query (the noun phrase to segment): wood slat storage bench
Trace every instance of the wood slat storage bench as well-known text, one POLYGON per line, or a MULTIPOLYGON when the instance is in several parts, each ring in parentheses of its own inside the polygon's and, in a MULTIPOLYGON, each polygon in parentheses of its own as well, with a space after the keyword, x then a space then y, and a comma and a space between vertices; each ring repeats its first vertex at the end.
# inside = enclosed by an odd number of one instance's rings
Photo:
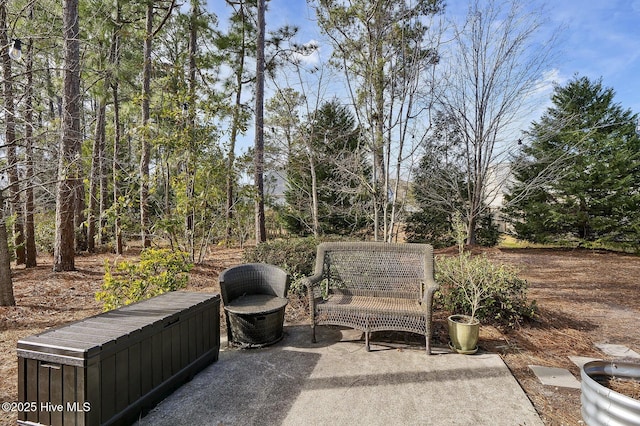
POLYGON ((19 340, 17 345, 19 409, 18 424, 85 425, 101 425, 130 424, 178 387, 192 378, 197 372, 218 359, 220 343, 220 295, 214 294, 178 291, 165 294, 19 340))
POLYGON ((312 318, 312 335, 315 343, 315 325, 336 325, 354 328, 365 332, 365 348, 369 351, 369 333, 376 331, 406 331, 425 335, 427 354, 430 354, 431 324, 433 295, 439 286, 434 281, 433 248, 429 244, 403 244, 368 242, 347 243, 346 242, 321 243, 318 248, 314 275, 306 279, 312 318))

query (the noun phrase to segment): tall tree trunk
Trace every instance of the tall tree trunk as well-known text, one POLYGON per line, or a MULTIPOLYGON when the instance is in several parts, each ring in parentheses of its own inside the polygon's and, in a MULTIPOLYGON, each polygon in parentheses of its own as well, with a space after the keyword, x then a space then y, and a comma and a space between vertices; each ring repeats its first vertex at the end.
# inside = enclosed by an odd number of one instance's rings
POLYGON ((33 186, 34 178, 33 149, 33 131, 34 127, 33 106, 33 44, 30 39, 27 45, 26 66, 26 78, 27 80, 25 98, 25 137, 26 171, 25 206, 25 236, 26 242, 25 246, 26 252, 25 264, 28 269, 37 266, 37 254, 35 236, 34 207, 34 190, 33 186))
POLYGON ((99 212, 98 219, 97 240, 100 246, 104 245, 107 241, 107 233, 105 232, 107 223, 108 195, 108 172, 109 174, 108 163, 106 156, 106 134, 104 141, 103 157, 101 160, 101 167, 99 187, 99 212))
MULTIPOLYGON (((4 205, 4 198, 0 191, 0 306, 15 306, 15 301, 13 291, 13 286, 11 274, 11 258, 8 247, 8 240, 3 207, 4 205)), ((2 4, 0 8, 5 7, 2 4)))
POLYGON ((240 117, 242 109, 243 76, 245 65, 246 37, 245 30, 245 16, 244 2, 240 0, 239 10, 241 22, 240 26, 242 33, 240 50, 237 56, 238 66, 236 70, 236 93, 228 153, 227 160, 227 174, 226 191, 227 195, 226 206, 226 228, 225 233, 227 246, 232 238, 232 225, 234 213, 236 176, 235 171, 235 151, 238 133, 240 126, 240 117))
POLYGON ((119 163, 120 159, 121 131, 120 116, 119 91, 119 85, 117 80, 113 80, 112 86, 114 109, 114 129, 113 152, 113 162, 112 166, 113 180, 113 192, 114 214, 114 249, 116 254, 123 254, 123 244, 120 214, 121 216, 119 185, 120 167, 119 163))
POLYGON ((99 197, 98 190, 101 186, 103 167, 103 160, 105 143, 106 111, 106 105, 104 99, 100 99, 98 103, 95 130, 95 135, 92 150, 92 160, 90 180, 89 199, 87 226, 87 250, 90 252, 95 252, 96 220, 99 204, 99 197))
MULTIPOLYGON (((372 69, 372 88, 374 93, 373 118, 374 133, 373 152, 374 170, 378 173, 374 173, 374 179, 376 191, 374 195, 375 215, 376 222, 374 239, 378 241, 380 230, 380 220, 382 220, 382 240, 386 240, 387 228, 387 209, 388 187, 388 170, 385 166, 384 153, 385 142, 384 127, 384 117, 386 116, 385 105, 385 81, 383 41, 380 37, 376 37, 375 44, 372 50, 373 56, 371 63, 372 69), (382 212, 382 218, 380 218, 380 212, 382 212)), ((374 34, 380 30, 379 26, 383 19, 382 16, 383 12, 381 2, 377 2, 375 9, 375 23, 373 24, 374 34)))
MULTIPOLYGON (((114 250, 116 254, 123 254, 123 244, 120 215, 119 184, 120 168, 119 164, 120 158, 121 134, 119 91, 119 82, 117 77, 109 78, 112 91, 114 115, 114 129, 113 152, 112 170, 113 180, 113 196, 114 218, 114 250)), ((110 63, 114 69, 118 70, 120 63, 120 37, 119 26, 121 22, 121 8, 119 0, 116 0, 116 26, 113 30, 110 54, 110 63)))
POLYGON ((188 247, 190 253, 191 261, 195 261, 195 211, 194 200, 196 176, 195 158, 196 140, 196 134, 195 130, 196 124, 196 78, 197 66, 196 62, 197 48, 197 28, 198 24, 197 19, 200 12, 197 0, 191 0, 191 8, 189 42, 189 85, 188 124, 189 144, 187 154, 187 192, 186 194, 188 207, 185 220, 188 247))
POLYGON ((148 196, 149 192, 149 170, 150 156, 149 129, 147 128, 150 116, 150 99, 151 93, 150 89, 151 75, 151 55, 153 32, 153 1, 148 0, 146 8, 146 26, 143 53, 142 114, 142 129, 141 154, 139 170, 140 176, 140 215, 141 239, 143 247, 150 247, 151 241, 148 231, 149 221, 148 196))
POLYGON ((74 223, 75 246, 77 251, 87 251, 87 233, 85 212, 86 208, 85 186, 83 181, 80 177, 80 171, 78 171, 78 178, 76 182, 75 191, 74 223))
MULTIPOLYGON (((235 182, 236 182, 234 170, 235 164, 235 148, 237 136, 237 129, 234 123, 232 125, 230 141, 227 158, 226 195, 226 206, 225 229, 225 242, 228 247, 232 238, 232 223, 234 215, 235 195, 235 182)), ((234 110, 234 117, 233 121, 235 122, 237 112, 234 110)), ((238 105, 236 102, 235 109, 238 109, 238 105)), ((241 93, 238 90, 238 95, 241 93)))
POLYGON ((58 171, 58 181, 56 199, 56 232, 54 248, 54 261, 53 270, 57 272, 75 270, 74 223, 75 199, 79 176, 79 169, 78 158, 80 151, 81 136, 80 127, 80 68, 78 0, 63 0, 64 64, 62 134, 60 145, 58 171))
POLYGON ((256 190, 255 211, 255 222, 256 244, 266 241, 265 211, 264 200, 264 182, 263 178, 264 168, 264 102, 265 40, 265 0, 258 0, 258 28, 257 41, 256 70, 255 137, 255 149, 254 164, 255 172, 254 177, 256 190))
POLYGON ((25 258, 23 215, 21 205, 19 187, 15 125, 15 108, 13 90, 12 61, 8 53, 8 47, 12 41, 8 39, 7 30, 6 1, 2 1, 0 5, 0 44, 3 48, 1 54, 4 80, 3 91, 4 98, 5 144, 7 148, 6 156, 11 208, 16 217, 13 230, 14 236, 16 260, 16 264, 25 264, 25 258))
POLYGON ((51 71, 51 66, 45 66, 45 78, 47 90, 48 111, 49 119, 53 121, 56 117, 56 106, 54 100, 56 98, 55 91, 52 80, 51 71))
MULTIPOLYGON (((8 247, 8 240, 5 222, 4 208, 4 198, 0 188, 0 306, 15 306, 15 301, 13 291, 13 285, 11 275, 10 255, 8 247)), ((8 45, 6 19, 6 0, 0 0, 0 46, 3 46, 2 53, 2 60, 4 67, 5 91, 11 80, 11 69, 6 67, 7 61, 11 62, 6 47, 8 45)), ((13 118, 8 112, 5 115, 6 136, 9 132, 8 128, 13 118)), ((7 99, 5 96, 5 107, 7 104, 7 99)))

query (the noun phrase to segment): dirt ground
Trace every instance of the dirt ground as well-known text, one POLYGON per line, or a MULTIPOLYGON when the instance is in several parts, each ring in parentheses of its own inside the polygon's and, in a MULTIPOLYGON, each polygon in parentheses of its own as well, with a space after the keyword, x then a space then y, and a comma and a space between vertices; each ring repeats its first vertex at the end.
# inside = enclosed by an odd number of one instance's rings
MULTIPOLYGON (((567 368, 579 379, 579 369, 568 359, 570 355, 606 358, 594 345, 601 342, 623 344, 640 353, 640 334, 637 330, 637 320, 640 316, 640 297, 637 279, 640 275, 640 257, 602 251, 541 249, 490 249, 485 251, 490 258, 518 266, 530 285, 530 299, 537 300, 538 318, 516 330, 504 332, 490 326, 482 326, 480 349, 501 355, 547 425, 581 425, 579 390, 543 386, 528 368, 531 364, 567 368)), ((13 272, 16 307, 0 307, 0 402, 17 401, 17 375, 16 340, 52 327, 99 313, 102 307, 93 298, 101 283, 105 261, 120 258, 136 258, 135 254, 120 256, 103 254, 76 257, 77 272, 53 273, 51 259, 41 257, 38 268, 28 269, 16 267, 13 272)), ((189 290, 219 292, 217 277, 224 268, 243 262, 240 249, 218 249, 203 263, 191 271, 189 290)), ((287 314, 287 323, 303 323, 308 321, 303 300, 292 299, 287 314)), ((435 310, 435 339, 444 344, 448 339, 446 329, 446 312, 435 310)), ((5 419, 2 412, 0 424, 16 424, 15 412, 5 419)))

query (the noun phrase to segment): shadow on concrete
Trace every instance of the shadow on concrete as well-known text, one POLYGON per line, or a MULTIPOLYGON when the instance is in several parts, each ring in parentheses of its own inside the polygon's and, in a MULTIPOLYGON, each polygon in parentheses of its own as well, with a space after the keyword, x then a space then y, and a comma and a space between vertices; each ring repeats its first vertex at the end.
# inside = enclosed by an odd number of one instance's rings
POLYGON ((459 369, 447 369, 434 372, 402 372, 371 374, 361 374, 356 376, 340 377, 317 378, 309 379, 305 388, 307 390, 330 389, 376 386, 384 386, 410 384, 420 384, 430 382, 454 382, 460 380, 464 380, 472 374, 475 380, 490 378, 510 376, 509 372, 493 368, 461 368, 459 369))
POLYGON ((221 352, 219 360, 200 373, 190 382, 183 386, 139 421, 138 425, 199 425, 203 424, 224 425, 270 425, 281 424, 304 387, 320 356, 316 353, 285 350, 277 347, 251 350, 226 350, 221 352))
MULTIPOLYGON (((328 325, 316 326, 316 343, 312 343, 311 338, 312 334, 310 325, 298 325, 285 327, 285 335, 289 329, 291 335, 297 336, 286 344, 299 348, 316 348, 333 345, 337 343, 352 343, 361 345, 364 349, 365 341, 364 332, 346 327, 328 325)), ((424 335, 408 332, 386 331, 377 331, 370 334, 371 352, 390 350, 425 350, 425 339, 424 335)))

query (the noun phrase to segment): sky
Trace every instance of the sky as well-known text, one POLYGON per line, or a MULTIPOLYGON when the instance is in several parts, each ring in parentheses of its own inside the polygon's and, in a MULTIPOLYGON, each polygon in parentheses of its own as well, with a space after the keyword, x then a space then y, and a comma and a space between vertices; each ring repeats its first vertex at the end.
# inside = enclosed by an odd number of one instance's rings
POLYGON ((602 78, 603 85, 614 89, 616 93, 615 101, 621 104, 623 108, 630 109, 634 112, 640 112, 640 1, 618 0, 557 0, 556 4, 549 7, 552 24, 565 26, 561 36, 561 54, 555 64, 559 83, 565 82, 576 73, 593 79, 602 78))
MULTIPOLYGON (((546 8, 545 32, 560 28, 556 59, 542 77, 547 81, 547 93, 538 114, 551 104, 549 100, 552 90, 552 83, 564 85, 575 75, 587 77, 593 81, 602 78, 602 86, 614 89, 616 95, 613 101, 636 113, 640 112, 640 0, 557 0, 551 1, 531 0, 527 3, 535 10, 546 8)), ((320 44, 319 56, 311 60, 326 60, 330 50, 316 26, 314 13, 304 0, 270 0, 266 17, 267 30, 287 24, 298 26, 300 30, 297 41, 301 43, 316 41, 320 44)), ((447 0, 447 13, 464 17, 469 0, 447 0)), ((221 21, 225 20, 224 2, 220 0, 209 0, 209 8, 218 15, 221 21)))

